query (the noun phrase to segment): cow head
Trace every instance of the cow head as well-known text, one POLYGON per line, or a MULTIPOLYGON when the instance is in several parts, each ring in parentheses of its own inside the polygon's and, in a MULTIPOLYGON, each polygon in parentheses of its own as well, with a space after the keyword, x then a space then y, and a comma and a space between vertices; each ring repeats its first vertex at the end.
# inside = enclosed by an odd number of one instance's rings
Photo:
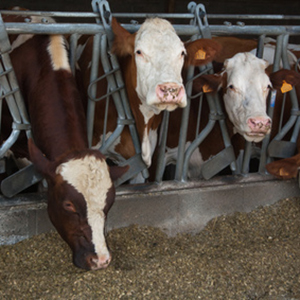
POLYGON ((280 90, 284 81, 294 86, 297 82, 297 77, 299 77, 296 72, 287 70, 280 70, 267 76, 266 69, 269 64, 264 60, 259 58, 248 52, 245 53, 239 53, 224 62, 224 70, 221 74, 211 75, 204 75, 198 78, 195 82, 195 86, 196 90, 203 89, 203 91, 215 91, 222 87, 223 89, 223 98, 226 111, 230 120, 234 126, 234 130, 243 136, 247 141, 254 142, 260 142, 271 130, 272 121, 267 115, 266 111, 267 101, 267 97, 270 89, 275 89, 280 90))
POLYGON ((265 135, 270 133, 271 127, 271 120, 266 113, 266 106, 268 93, 272 86, 269 78, 265 72, 265 70, 268 66, 268 64, 265 60, 257 58, 256 56, 250 53, 239 53, 232 58, 225 61, 224 66, 227 78, 223 96, 226 111, 237 132, 241 134, 247 141, 260 142, 265 136, 265 135))
POLYGON ((60 235, 68 244, 72 250, 73 254, 73 262, 78 267, 89 270, 93 270, 107 267, 111 260, 111 256, 106 244, 104 233, 104 225, 106 216, 114 201, 115 195, 115 189, 112 181, 126 172, 127 167, 121 168, 118 167, 109 169, 102 154, 98 151, 89 149, 73 153, 55 162, 49 161, 35 145, 30 139, 28 143, 30 157, 37 170, 47 179, 48 185, 48 211, 50 219, 60 235))
MULTIPOLYGON (((163 110, 171 111, 178 107, 186 107, 186 94, 181 74, 184 63, 187 57, 188 52, 185 46, 176 33, 172 25, 166 20, 158 18, 147 19, 141 26, 137 33, 131 34, 118 24, 118 23, 113 17, 112 26, 115 36, 112 48, 112 52, 121 57, 130 57, 130 74, 133 86, 142 104, 156 114, 163 110)), ((202 65, 210 61, 213 57, 210 53, 209 50, 205 51, 206 43, 217 45, 212 41, 203 39, 200 46, 205 55, 202 58, 198 57, 198 61, 202 65)))

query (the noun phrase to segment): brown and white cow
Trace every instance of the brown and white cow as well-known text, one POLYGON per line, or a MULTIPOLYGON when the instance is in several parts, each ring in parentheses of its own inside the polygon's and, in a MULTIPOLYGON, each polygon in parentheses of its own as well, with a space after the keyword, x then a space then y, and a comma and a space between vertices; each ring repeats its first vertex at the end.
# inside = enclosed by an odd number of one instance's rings
MULTIPOLYGON (((11 59, 23 97, 29 113, 34 141, 28 140, 28 151, 26 140, 23 135, 14 145, 14 153, 17 157, 25 155, 31 160, 38 171, 46 178, 48 185, 48 211, 50 219, 60 235, 68 244, 72 250, 74 265, 84 269, 97 269, 107 267, 111 260, 111 256, 106 244, 104 233, 104 226, 106 215, 114 201, 115 195, 113 180, 125 172, 127 168, 109 168, 103 155, 98 151, 89 149, 85 125, 86 123, 81 97, 70 69, 64 38, 59 35, 37 35, 24 37, 11 35, 11 43, 15 46, 10 54, 11 59)), ((2 124, 1 134, 4 138, 10 134, 11 123, 2 124)), ((16 18, 7 16, 3 21, 8 22, 25 21, 20 17, 16 18)))
MULTIPOLYGON (((211 40, 201 39, 184 44, 177 35, 172 25, 166 20, 158 18, 147 19, 136 33, 132 34, 125 30, 113 17, 112 26, 114 34, 114 39, 111 51, 118 57, 125 84, 130 106, 135 120, 139 138, 141 143, 142 159, 149 168, 157 140, 157 129, 162 119, 161 111, 165 110, 172 111, 186 106, 186 95, 181 71, 190 65, 201 66, 212 60, 220 48, 219 44, 211 40)), ((129 130, 127 126, 112 149, 107 154, 114 162, 118 163, 135 155, 134 149, 129 130)), ((90 83, 90 71, 89 66, 92 54, 92 38, 90 38, 86 45, 78 62, 82 73, 85 91, 90 83)), ((103 134, 104 104, 102 100, 96 104, 95 118, 92 147, 98 148, 103 134)), ((115 109, 111 104, 109 111, 107 137, 117 127, 117 115, 115 109)), ((97 98, 105 94, 107 90, 106 84, 98 83, 97 98)), ((98 76, 104 74, 100 63, 98 76)))
MULTIPOLYGON (((203 75, 195 80, 193 87, 196 91, 205 90, 203 91, 215 92, 222 88, 222 95, 225 115, 228 132, 236 151, 236 156, 244 146, 244 140, 256 143, 261 142, 266 135, 270 134, 272 125, 272 121, 267 114, 267 97, 270 89, 276 89, 280 95, 283 81, 293 86, 299 83, 300 75, 294 71, 282 70, 268 75, 266 72, 269 63, 263 59, 258 58, 250 52, 238 53, 231 58, 224 61, 224 68, 221 73, 212 75, 203 75)), ((201 173, 201 167, 204 162, 224 149, 221 132, 219 126, 214 126, 212 131, 194 152, 190 160, 188 177, 199 177, 201 173)), ((176 161, 177 153, 178 137, 181 115, 181 111, 176 111, 170 114, 170 125, 171 129, 168 133, 165 163, 167 165, 176 161)), ((189 125, 187 135, 187 147, 194 140, 197 121, 198 101, 192 100, 189 118, 189 125)), ((209 108, 205 100, 202 105, 201 124, 200 131, 208 123, 209 108)))
MULTIPOLYGON (((232 37, 215 37, 215 40, 223 46, 222 51, 215 60, 223 61, 229 53, 236 53, 239 51, 249 51, 255 55, 257 44, 257 40, 251 40, 232 37)), ((300 167, 300 154, 291 157, 274 161, 266 165, 267 171, 278 178, 285 179, 296 178, 300 167)), ((300 45, 294 44, 287 44, 287 58, 291 69, 294 70, 300 71, 300 67, 298 59, 300 58, 300 45)), ((274 39, 266 38, 263 53, 263 58, 271 64, 272 64, 274 60, 276 43, 274 39)), ((273 126, 274 129, 271 134, 271 141, 277 132, 281 108, 281 104, 283 100, 283 94, 279 92, 276 99, 276 104, 274 109, 273 126)), ((292 76, 290 72, 286 71, 291 85, 295 85, 295 88, 298 100, 300 100, 300 77, 295 72, 292 76), (295 75, 294 79, 291 78, 295 75)), ((287 100, 285 104, 284 115, 286 122, 291 109, 289 101, 287 100)), ((298 137, 297 144, 298 153, 300 149, 300 140, 298 137)), ((278 82, 279 87, 282 82, 278 82)), ((281 63, 279 67, 283 67, 281 63)))

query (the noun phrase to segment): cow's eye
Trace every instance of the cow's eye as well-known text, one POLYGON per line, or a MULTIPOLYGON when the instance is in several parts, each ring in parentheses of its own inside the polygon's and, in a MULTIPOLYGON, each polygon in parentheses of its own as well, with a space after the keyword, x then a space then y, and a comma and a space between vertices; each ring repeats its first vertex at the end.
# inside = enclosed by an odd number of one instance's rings
POLYGON ((67 211, 71 212, 76 213, 76 209, 74 205, 71 201, 67 200, 63 201, 63 208, 67 211))
POLYGON ((182 57, 185 56, 185 51, 182 51, 181 54, 182 57))
POLYGON ((136 53, 138 55, 142 55, 142 54, 141 50, 137 50, 136 53))
POLYGON ((234 86, 232 84, 227 87, 232 90, 234 89, 234 86))
POLYGON ((272 89, 272 85, 271 87, 270 83, 267 87, 268 89, 272 89))

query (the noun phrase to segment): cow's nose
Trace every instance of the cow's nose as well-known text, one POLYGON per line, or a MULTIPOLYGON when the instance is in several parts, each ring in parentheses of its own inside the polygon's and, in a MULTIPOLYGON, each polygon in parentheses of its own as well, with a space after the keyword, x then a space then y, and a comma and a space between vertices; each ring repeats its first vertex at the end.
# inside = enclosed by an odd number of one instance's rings
POLYGON ((267 132, 271 127, 271 123, 272 123, 270 118, 268 117, 254 117, 248 119, 247 123, 252 132, 267 132))
POLYGON ((91 254, 86 257, 87 264, 88 264, 91 270, 103 269, 107 267, 110 263, 111 259, 111 256, 109 252, 107 256, 107 254, 100 255, 98 256, 95 254, 91 254))
POLYGON ((183 86, 179 85, 175 83, 163 83, 165 84, 161 84, 157 85, 156 90, 157 97, 159 98, 161 102, 179 103, 182 99, 184 94, 184 90, 183 86))

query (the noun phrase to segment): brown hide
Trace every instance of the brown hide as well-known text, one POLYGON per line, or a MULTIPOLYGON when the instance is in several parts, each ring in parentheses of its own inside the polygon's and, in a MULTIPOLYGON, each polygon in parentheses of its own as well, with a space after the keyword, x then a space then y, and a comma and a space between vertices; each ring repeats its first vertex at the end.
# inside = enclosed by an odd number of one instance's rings
POLYGON ((36 144, 49 159, 53 160, 63 153, 87 148, 87 139, 85 129, 81 124, 85 124, 85 118, 82 103, 77 90, 72 74, 64 70, 53 72, 49 58, 44 51, 34 53, 31 49, 46 48, 49 42, 49 36, 35 36, 24 44, 13 51, 11 57, 25 102, 31 119, 32 131, 35 138, 36 144), (25 76, 30 69, 37 76, 25 76))
POLYGON ((221 51, 217 53, 217 54, 214 60, 217 62, 221 62, 222 63, 227 59, 232 57, 236 54, 242 52, 248 52, 256 48, 257 48, 257 40, 253 39, 240 39, 242 38, 219 36, 221 37, 213 37, 213 40, 217 41, 221 46, 221 51))

